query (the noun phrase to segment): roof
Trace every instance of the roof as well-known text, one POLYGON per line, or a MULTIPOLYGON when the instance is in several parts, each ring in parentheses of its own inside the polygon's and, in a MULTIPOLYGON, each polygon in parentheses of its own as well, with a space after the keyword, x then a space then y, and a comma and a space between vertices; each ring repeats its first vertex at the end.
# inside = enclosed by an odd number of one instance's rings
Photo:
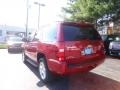
POLYGON ((61 22, 61 21, 57 23, 68 25, 73 25, 86 26, 94 26, 94 24, 87 22, 71 22, 63 21, 61 22))

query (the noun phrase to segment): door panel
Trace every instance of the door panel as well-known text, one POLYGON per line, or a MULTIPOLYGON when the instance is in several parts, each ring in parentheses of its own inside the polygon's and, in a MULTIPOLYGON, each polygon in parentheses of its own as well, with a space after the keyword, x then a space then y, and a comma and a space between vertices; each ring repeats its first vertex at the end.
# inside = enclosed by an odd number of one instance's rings
POLYGON ((37 43, 39 42, 35 41, 31 41, 33 42, 29 42, 27 43, 25 48, 27 49, 25 50, 26 54, 28 57, 36 62, 37 60, 37 43))

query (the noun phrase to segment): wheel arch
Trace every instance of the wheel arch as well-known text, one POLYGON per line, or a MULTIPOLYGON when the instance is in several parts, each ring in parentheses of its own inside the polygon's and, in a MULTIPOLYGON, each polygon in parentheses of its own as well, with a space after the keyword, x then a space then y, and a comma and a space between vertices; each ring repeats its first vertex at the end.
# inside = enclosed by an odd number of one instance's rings
POLYGON ((44 54, 39 52, 38 54, 37 52, 37 61, 39 64, 39 58, 43 57, 46 58, 44 54))
MULTIPOLYGON (((51 75, 53 75, 49 69, 47 62, 47 60, 45 54, 41 53, 37 53, 37 61, 39 64, 40 65, 39 61, 40 63, 39 58, 44 57, 45 58, 44 62, 45 68, 46 66, 46 71, 47 75, 46 79, 42 80, 44 79, 40 76, 40 79, 44 82, 46 83, 52 80, 53 78, 53 76, 51 75)), ((40 72, 40 70, 38 71, 40 72)), ((41 75, 42 74, 40 74, 40 75, 41 75)))

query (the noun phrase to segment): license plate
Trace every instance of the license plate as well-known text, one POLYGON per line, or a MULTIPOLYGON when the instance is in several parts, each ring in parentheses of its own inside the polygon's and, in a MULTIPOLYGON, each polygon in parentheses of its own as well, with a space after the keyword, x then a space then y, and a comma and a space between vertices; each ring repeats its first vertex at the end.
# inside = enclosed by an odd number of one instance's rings
POLYGON ((84 52, 86 56, 87 55, 92 54, 92 48, 85 48, 84 52))

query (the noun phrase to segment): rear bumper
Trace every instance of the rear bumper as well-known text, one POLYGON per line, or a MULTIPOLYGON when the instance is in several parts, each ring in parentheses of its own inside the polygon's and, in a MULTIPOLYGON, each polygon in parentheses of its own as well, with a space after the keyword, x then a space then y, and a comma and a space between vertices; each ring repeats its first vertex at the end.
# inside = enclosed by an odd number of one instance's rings
POLYGON ((17 51, 21 51, 22 53, 23 48, 21 47, 16 47, 8 46, 8 51, 12 52, 17 51))
POLYGON ((93 69, 102 63, 103 63, 105 58, 101 58, 101 59, 90 62, 87 62, 83 64, 79 63, 81 64, 69 64, 65 62, 57 62, 59 61, 55 62, 51 61, 52 66, 51 69, 53 72, 61 75, 66 75, 73 74, 81 72, 87 72, 93 69))

